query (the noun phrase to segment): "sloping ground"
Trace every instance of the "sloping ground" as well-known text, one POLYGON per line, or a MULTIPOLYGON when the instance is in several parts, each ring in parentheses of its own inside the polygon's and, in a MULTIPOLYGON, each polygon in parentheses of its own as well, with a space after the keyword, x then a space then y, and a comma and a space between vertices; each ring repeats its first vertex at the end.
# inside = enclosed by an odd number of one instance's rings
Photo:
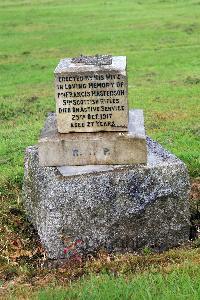
POLYGON ((144 249, 142 253, 110 256, 103 252, 99 253, 97 258, 89 257, 84 261, 72 260, 61 267, 41 268, 33 271, 34 275, 32 279, 25 269, 21 269, 21 276, 14 278, 5 284, 1 289, 1 293, 2 299, 85 299, 89 297, 89 299, 189 299, 199 299, 200 295, 199 283, 200 277, 200 254, 199 249, 192 249, 191 247, 167 251, 165 253, 157 254, 148 253, 148 249, 144 249))
POLYGON ((62 287, 50 288, 34 293, 32 299, 100 299, 104 300, 115 299, 122 299, 127 300, 131 299, 136 300, 144 299, 165 300, 171 300, 180 299, 184 300, 189 299, 194 300, 198 300, 200 296, 199 280, 200 278, 200 270, 197 265, 196 267, 188 265, 183 268, 174 268, 174 270, 163 270, 158 273, 154 272, 148 273, 148 272, 131 277, 120 276, 116 278, 112 275, 105 275, 92 276, 87 280, 83 280, 79 283, 73 285, 67 289, 62 287))

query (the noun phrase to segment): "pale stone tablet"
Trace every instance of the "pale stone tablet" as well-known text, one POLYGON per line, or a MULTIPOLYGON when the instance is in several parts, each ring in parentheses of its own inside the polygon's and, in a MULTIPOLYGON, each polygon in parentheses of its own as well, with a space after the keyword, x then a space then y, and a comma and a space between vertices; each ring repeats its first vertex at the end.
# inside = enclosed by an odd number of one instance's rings
POLYGON ((76 62, 71 58, 67 58, 60 61, 54 73, 55 75, 55 89, 56 109, 58 130, 60 133, 77 132, 119 131, 128 131, 128 111, 127 88, 126 61, 126 56, 118 56, 116 57, 111 57, 111 61, 110 64, 103 64, 99 65, 95 64, 87 64, 76 62))
POLYGON ((62 134, 57 132, 56 117, 54 113, 50 114, 47 119, 39 143, 39 158, 41 166, 58 166, 69 165, 73 166, 78 165, 127 164, 147 163, 146 137, 144 127, 143 110, 132 110, 129 114, 129 132, 106 132, 84 133, 74 133, 62 134))

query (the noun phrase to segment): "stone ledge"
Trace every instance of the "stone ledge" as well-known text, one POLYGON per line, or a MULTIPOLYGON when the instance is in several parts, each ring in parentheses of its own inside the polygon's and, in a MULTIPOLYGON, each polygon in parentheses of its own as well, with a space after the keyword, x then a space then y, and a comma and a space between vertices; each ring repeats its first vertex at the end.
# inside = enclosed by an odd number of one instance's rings
POLYGON ((39 158, 41 166, 55 166, 72 165, 70 166, 81 165, 120 164, 131 164, 146 163, 147 159, 146 137, 145 133, 143 111, 141 110, 131 110, 129 113, 129 127, 128 132, 105 132, 83 133, 72 133, 62 134, 58 132, 55 113, 50 113, 47 119, 39 141, 39 158))

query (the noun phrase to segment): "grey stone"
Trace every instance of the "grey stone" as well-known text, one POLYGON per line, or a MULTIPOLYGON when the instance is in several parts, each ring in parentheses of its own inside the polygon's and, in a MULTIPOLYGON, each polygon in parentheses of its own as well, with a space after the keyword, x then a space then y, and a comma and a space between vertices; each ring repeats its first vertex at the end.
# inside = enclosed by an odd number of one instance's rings
POLYGON ((129 114, 129 125, 128 132, 105 132, 83 133, 72 133, 62 134, 57 131, 56 117, 54 113, 49 114, 47 119, 39 141, 39 160, 41 166, 83 165, 118 164, 130 164, 147 163, 147 155, 146 138, 144 126, 143 110, 131 110, 129 114))
POLYGON ((100 166, 93 167, 39 167, 38 152, 37 146, 27 147, 25 158, 25 172, 23 188, 24 204, 28 215, 38 232, 41 240, 48 253, 48 257, 52 259, 65 258, 64 248, 79 238, 83 242, 77 246, 78 251, 85 253, 93 252, 103 248, 109 251, 132 251, 145 246, 161 248, 167 248, 187 241, 189 236, 189 205, 188 201, 189 189, 189 180, 187 171, 183 162, 165 150, 157 143, 147 137, 148 151, 148 165, 100 166))
MULTIPOLYGON (((59 133, 78 132, 116 131, 127 131, 128 127, 128 98, 127 100, 128 88, 126 70, 126 56, 113 56, 110 64, 86 64, 70 58, 66 58, 61 60, 55 70, 55 94, 58 129, 59 133)), ((87 60, 92 61, 92 57, 87 57, 87 60)), ((103 60, 99 57, 98 61, 103 63, 103 60)))

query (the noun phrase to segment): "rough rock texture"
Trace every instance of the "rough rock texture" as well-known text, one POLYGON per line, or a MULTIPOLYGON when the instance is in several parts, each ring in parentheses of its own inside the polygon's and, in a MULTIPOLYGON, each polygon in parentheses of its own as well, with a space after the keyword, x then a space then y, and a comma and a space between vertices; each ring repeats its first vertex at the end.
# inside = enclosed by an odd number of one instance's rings
POLYGON ((47 118, 39 142, 39 161, 41 166, 85 165, 98 164, 96 165, 105 164, 130 164, 147 163, 147 156, 146 137, 145 133, 143 111, 138 109, 129 111, 129 125, 128 132, 110 132, 78 133, 74 133, 62 134, 58 132, 55 113, 50 113, 47 118))
POLYGON ((65 257, 64 248, 79 238, 82 242, 78 250, 86 253, 95 251, 101 248, 105 248, 109 251, 129 251, 146 246, 160 248, 167 248, 186 241, 189 236, 189 211, 188 204, 189 182, 187 171, 184 163, 165 150, 158 144, 148 138, 148 165, 122 166, 100 166, 99 172, 97 166, 84 169, 84 167, 40 167, 38 161, 38 151, 36 146, 27 148, 25 159, 25 172, 23 190, 25 206, 30 219, 38 231, 40 238, 48 253, 49 258, 56 259, 65 257))

